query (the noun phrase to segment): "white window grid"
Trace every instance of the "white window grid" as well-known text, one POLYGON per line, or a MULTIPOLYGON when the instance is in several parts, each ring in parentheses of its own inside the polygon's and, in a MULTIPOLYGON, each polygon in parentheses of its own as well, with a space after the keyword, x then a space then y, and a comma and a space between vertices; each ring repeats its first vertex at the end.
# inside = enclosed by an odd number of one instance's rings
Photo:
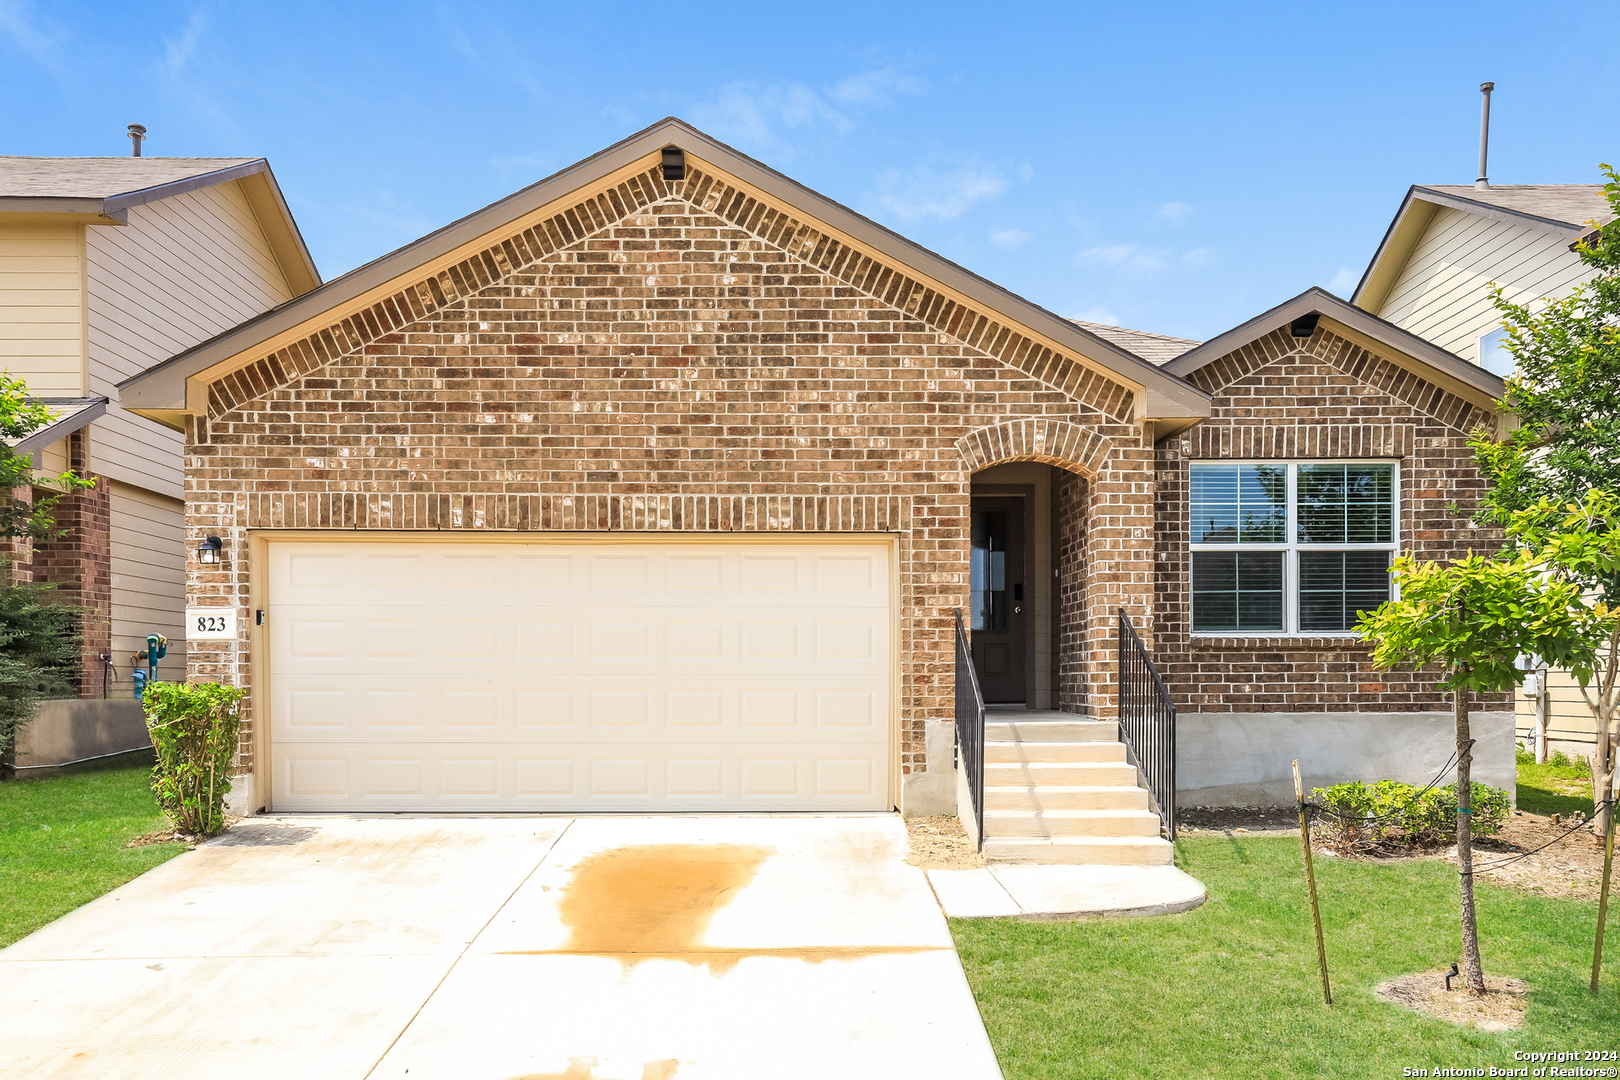
MULTIPOLYGON (((1196 460, 1190 463, 1188 475, 1190 480, 1192 466, 1201 464, 1286 466, 1286 543, 1189 543, 1190 551, 1250 552, 1283 551, 1283 630, 1240 629, 1192 631, 1192 636, 1198 638, 1313 638, 1332 637, 1354 639, 1355 631, 1299 630, 1299 553, 1313 551, 1389 551, 1392 561, 1400 546, 1402 507, 1402 479, 1399 459, 1331 458, 1280 461, 1273 459, 1221 459, 1196 460), (1392 470, 1392 516, 1390 541, 1379 543, 1298 543, 1296 492, 1298 466, 1333 465, 1389 465, 1392 470)), ((1189 625, 1192 619, 1192 569, 1189 555, 1187 587, 1189 625)), ((1398 587, 1391 582, 1390 599, 1398 599, 1398 587)), ((1188 494, 1189 531, 1191 527, 1191 489, 1188 494)))

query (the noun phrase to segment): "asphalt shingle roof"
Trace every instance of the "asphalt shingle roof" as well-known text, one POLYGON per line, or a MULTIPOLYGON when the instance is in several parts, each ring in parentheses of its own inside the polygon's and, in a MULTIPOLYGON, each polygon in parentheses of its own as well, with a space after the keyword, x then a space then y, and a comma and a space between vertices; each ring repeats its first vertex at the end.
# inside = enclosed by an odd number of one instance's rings
POLYGON ((111 157, 67 158, 0 156, 0 197, 75 198, 106 199, 254 162, 257 158, 213 158, 111 157))
POLYGON ((1078 326, 1114 344, 1155 365, 1165 364, 1201 343, 1195 340, 1178 338, 1149 332, 1077 320, 1069 320, 1078 326))
POLYGON ((1614 217, 1601 185, 1493 185, 1485 189, 1478 189, 1471 185, 1422 185, 1427 189, 1455 197, 1572 225, 1584 225, 1594 220, 1600 225, 1605 224, 1614 217))

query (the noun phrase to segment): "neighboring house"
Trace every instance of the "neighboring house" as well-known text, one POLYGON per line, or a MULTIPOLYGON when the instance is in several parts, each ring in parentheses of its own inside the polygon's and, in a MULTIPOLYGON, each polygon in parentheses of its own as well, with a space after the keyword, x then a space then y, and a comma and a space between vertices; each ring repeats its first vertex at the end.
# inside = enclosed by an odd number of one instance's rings
MULTIPOLYGON (((186 348, 315 287, 320 279, 264 159, 0 157, 0 366, 26 380, 31 392, 51 406, 57 421, 16 447, 34 455, 42 476, 73 469, 96 480, 96 488, 63 499, 56 520, 68 534, 19 560, 21 574, 57 583, 66 596, 86 606, 81 695, 130 699, 132 659, 152 632, 169 637, 169 652, 159 670, 184 672, 184 442, 179 433, 123 409, 116 384, 186 348)), ((74 710, 53 704, 52 725, 74 710)))
MULTIPOLYGON (((668 119, 585 161, 125 381, 124 405, 187 434, 189 548, 220 538, 220 562, 188 565, 190 604, 217 607, 228 631, 191 646, 191 673, 249 688, 236 807, 300 810, 956 810, 952 732, 956 612, 965 610, 984 697, 1007 708, 1080 714, 1039 749, 1021 746, 1030 725, 993 724, 997 855, 1167 861, 1154 817, 1117 740, 1117 613, 1123 608, 1190 714, 1181 768, 1208 789, 1281 798, 1275 782, 1297 755, 1314 781, 1369 767, 1424 781, 1445 762, 1451 721, 1425 678, 1374 674, 1347 633, 1347 607, 1389 594, 1364 554, 1414 539, 1426 550, 1453 550, 1471 531, 1443 508, 1478 485, 1459 449, 1467 423, 1489 420, 1499 380, 1316 291, 1206 345, 1060 319, 677 122, 668 119), (1252 506, 1254 461, 1307 477, 1312 548, 1294 542, 1286 502, 1252 506), (1236 559, 1236 579, 1185 546, 1191 510, 1235 524, 1264 512, 1278 536, 1200 534, 1236 559), (1248 771, 1203 761, 1243 741, 1248 771), (1310 572, 1305 615, 1296 612, 1296 561, 1310 572)), ((1482 735, 1482 772, 1512 768, 1508 741, 1482 735)))
MULTIPOLYGON (((1504 377, 1512 373, 1513 359, 1505 347, 1505 332, 1491 298, 1492 287, 1501 286, 1507 299, 1534 308, 1547 300, 1565 297, 1591 274, 1573 249, 1576 241, 1614 217, 1601 185, 1415 186, 1410 190, 1354 294, 1354 304, 1504 377)), ((1546 710, 1549 739, 1557 747, 1585 753, 1595 734, 1594 718, 1573 680, 1564 671, 1529 680, 1516 702, 1519 737, 1534 740, 1537 709, 1546 710)))

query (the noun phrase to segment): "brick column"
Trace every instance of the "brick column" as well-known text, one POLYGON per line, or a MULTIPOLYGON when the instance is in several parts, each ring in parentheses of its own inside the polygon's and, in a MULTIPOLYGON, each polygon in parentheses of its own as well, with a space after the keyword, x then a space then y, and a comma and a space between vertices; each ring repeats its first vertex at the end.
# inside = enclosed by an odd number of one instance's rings
MULTIPOLYGON (((32 542, 26 538, 16 538, 1 541, 0 553, 9 565, 10 582, 24 584, 33 582, 32 563, 32 542)), ((11 497, 31 506, 33 499, 33 488, 24 486, 11 491, 11 497)))
POLYGON ((1117 440, 1111 457, 1088 485, 1084 544, 1083 640, 1076 644, 1085 664, 1084 681, 1086 702, 1099 719, 1117 716, 1117 611, 1124 608, 1151 654, 1154 642, 1154 533, 1155 461, 1152 423, 1143 423, 1133 444, 1117 440))
POLYGON ((53 510, 56 529, 65 533, 56 540, 33 544, 32 569, 34 582, 53 582, 61 599, 83 608, 80 684, 80 697, 100 697, 103 691, 101 654, 111 649, 110 495, 108 482, 88 473, 88 430, 82 429, 68 437, 69 465, 80 477, 96 481, 96 487, 63 496, 53 510))

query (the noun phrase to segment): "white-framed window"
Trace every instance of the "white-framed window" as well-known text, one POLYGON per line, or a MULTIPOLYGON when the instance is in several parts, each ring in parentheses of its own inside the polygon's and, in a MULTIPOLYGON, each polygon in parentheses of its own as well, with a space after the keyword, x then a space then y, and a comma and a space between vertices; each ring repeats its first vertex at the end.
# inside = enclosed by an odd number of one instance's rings
POLYGON ((1277 636, 1345 635, 1353 632, 1359 611, 1373 609, 1391 597, 1389 565, 1399 541, 1399 472, 1395 462, 1360 460, 1192 462, 1190 482, 1191 600, 1193 634, 1277 636))
POLYGON ((1508 333, 1506 327, 1499 327, 1483 335, 1478 339, 1479 359, 1480 366, 1505 379, 1513 374, 1517 360, 1507 347, 1508 333))

